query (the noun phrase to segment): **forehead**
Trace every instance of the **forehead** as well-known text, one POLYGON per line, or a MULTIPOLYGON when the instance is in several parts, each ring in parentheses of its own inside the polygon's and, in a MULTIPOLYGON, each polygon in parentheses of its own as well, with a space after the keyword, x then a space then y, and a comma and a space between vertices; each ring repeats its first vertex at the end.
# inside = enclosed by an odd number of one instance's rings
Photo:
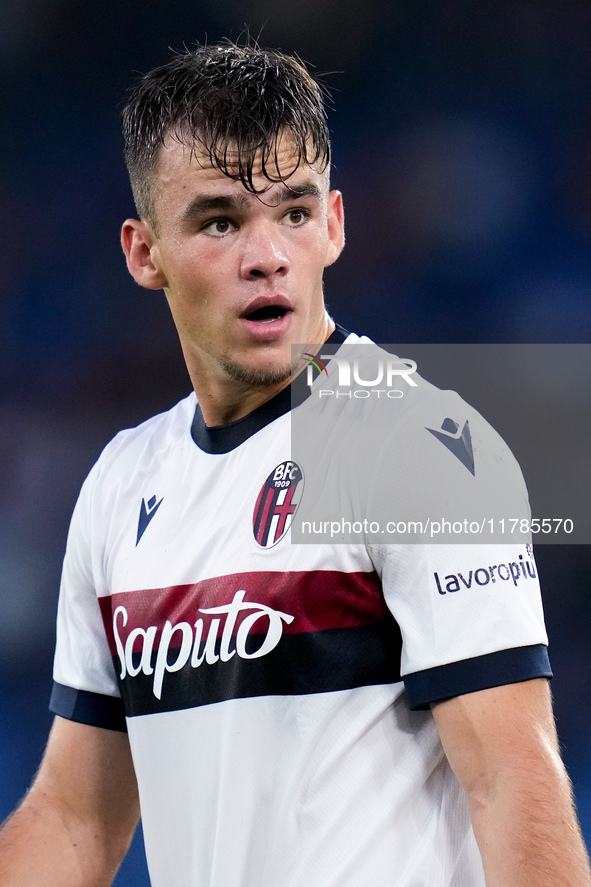
MULTIPOLYGON (((199 145, 187 145, 169 136, 160 151, 153 181, 156 208, 171 199, 191 199, 198 191, 234 192, 251 194, 240 181, 229 177, 213 165, 208 153, 199 145)), ((313 180, 322 193, 328 193, 328 170, 319 170, 316 166, 301 162, 292 139, 288 136, 280 138, 276 155, 265 160, 265 170, 274 179, 282 179, 293 185, 313 180)), ((253 182, 258 191, 270 192, 279 186, 271 181, 262 173, 262 152, 258 152, 253 167, 253 182)), ((238 174, 238 152, 229 145, 226 153, 229 171, 238 174)))

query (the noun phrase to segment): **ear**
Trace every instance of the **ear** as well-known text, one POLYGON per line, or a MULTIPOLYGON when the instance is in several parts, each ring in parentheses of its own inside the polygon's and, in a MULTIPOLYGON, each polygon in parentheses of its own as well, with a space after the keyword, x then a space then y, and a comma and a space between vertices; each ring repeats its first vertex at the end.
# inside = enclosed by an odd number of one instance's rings
POLYGON ((334 263, 341 253, 344 246, 345 239, 344 228, 344 210, 342 196, 341 192, 334 190, 329 193, 327 211, 327 219, 329 239, 329 244, 327 252, 327 259, 325 267, 334 263))
POLYGON ((160 289, 169 286, 166 277, 160 266, 155 234, 149 224, 136 219, 128 219, 123 224, 121 234, 121 245, 126 258, 128 270, 137 283, 149 289, 160 289))

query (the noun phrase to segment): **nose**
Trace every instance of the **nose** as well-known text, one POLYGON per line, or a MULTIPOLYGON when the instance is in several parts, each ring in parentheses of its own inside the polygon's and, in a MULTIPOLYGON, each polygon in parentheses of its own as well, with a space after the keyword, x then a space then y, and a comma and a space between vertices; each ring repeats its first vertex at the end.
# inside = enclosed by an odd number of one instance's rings
POLYGON ((264 221, 251 230, 247 239, 241 261, 241 277, 251 280, 269 278, 275 275, 284 276, 289 270, 289 261, 284 248, 280 234, 272 222, 264 221))

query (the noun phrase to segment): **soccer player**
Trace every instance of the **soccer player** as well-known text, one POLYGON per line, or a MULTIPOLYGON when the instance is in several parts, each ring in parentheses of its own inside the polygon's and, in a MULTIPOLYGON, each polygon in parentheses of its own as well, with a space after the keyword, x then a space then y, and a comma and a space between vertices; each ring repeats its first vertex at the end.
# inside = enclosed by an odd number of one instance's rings
MULTIPOLYGON (((321 90, 299 62, 276 52, 226 44, 184 53, 139 80, 124 111, 126 157, 139 217, 123 223, 122 243, 130 273, 142 287, 165 290, 195 392, 172 410, 120 435, 107 447, 82 487, 68 539, 60 599, 52 708, 57 716, 33 787, 0 833, 1 887, 98 887, 111 882, 142 814, 152 887, 590 887, 589 868, 555 734, 547 679, 550 675, 535 566, 527 545, 292 545, 289 524, 307 489, 290 452, 291 345, 306 343, 311 353, 363 341, 332 322, 323 304, 322 271, 339 257, 344 241, 342 197, 329 183, 330 148, 321 90)), ((427 474, 437 465, 437 490, 477 498, 483 474, 522 494, 522 481, 503 444, 461 400, 420 384, 395 432, 427 474)))

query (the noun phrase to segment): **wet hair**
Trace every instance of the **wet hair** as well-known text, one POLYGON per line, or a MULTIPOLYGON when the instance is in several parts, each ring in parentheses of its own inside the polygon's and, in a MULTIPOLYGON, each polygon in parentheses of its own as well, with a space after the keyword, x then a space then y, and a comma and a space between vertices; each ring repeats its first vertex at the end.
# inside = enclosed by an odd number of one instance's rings
POLYGON ((316 81, 297 58, 253 45, 240 46, 228 41, 220 45, 204 46, 176 55, 166 64, 147 73, 130 89, 123 115, 125 157, 137 210, 140 216, 155 227, 153 184, 160 150, 168 137, 207 154, 212 165, 233 180, 240 180, 248 191, 261 195, 267 188, 256 188, 254 182, 255 159, 263 165, 257 169, 270 183, 287 180, 279 171, 277 161, 281 136, 288 132, 294 144, 297 168, 303 164, 318 164, 323 171, 330 164, 330 141, 325 109, 326 89, 316 81))

